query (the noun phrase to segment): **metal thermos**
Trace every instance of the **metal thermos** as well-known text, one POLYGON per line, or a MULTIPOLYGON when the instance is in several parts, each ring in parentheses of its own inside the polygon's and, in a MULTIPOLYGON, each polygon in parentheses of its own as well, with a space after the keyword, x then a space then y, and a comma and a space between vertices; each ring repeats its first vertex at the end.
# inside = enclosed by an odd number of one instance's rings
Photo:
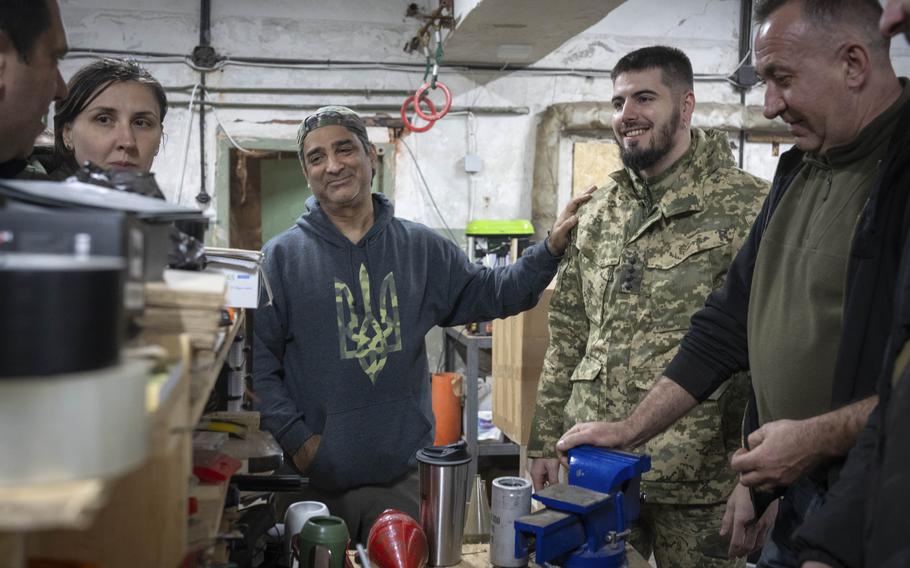
POLYGON ((429 547, 428 565, 433 566, 450 566, 460 562, 468 484, 468 466, 471 460, 464 440, 451 445, 428 447, 418 451, 416 455, 419 465, 420 503, 420 517, 422 527, 426 535, 429 547))

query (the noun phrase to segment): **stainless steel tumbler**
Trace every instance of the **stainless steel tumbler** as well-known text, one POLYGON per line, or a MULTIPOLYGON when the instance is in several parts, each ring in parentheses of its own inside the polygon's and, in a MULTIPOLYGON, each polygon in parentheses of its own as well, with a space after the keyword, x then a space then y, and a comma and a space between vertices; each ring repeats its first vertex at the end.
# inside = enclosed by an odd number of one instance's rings
POLYGON ((429 547, 428 565, 433 566, 450 566, 460 562, 467 496, 467 481, 468 465, 471 459, 464 440, 447 446, 431 446, 418 451, 416 456, 419 464, 420 506, 421 525, 426 535, 429 547))

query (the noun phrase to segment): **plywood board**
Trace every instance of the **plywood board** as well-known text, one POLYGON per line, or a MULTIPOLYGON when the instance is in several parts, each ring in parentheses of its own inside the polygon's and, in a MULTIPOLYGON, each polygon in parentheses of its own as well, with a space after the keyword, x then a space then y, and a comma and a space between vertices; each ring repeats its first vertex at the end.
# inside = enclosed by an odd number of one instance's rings
POLYGON ((573 197, 577 195, 592 185, 603 186, 608 180, 611 173, 623 168, 618 146, 613 140, 598 140, 592 141, 576 142, 573 147, 573 170, 572 193, 573 197))
POLYGON ((493 320, 493 398, 492 402, 493 422, 512 440, 522 445, 527 444, 536 400, 538 382, 549 340, 548 327, 548 309, 553 287, 545 290, 538 304, 530 310, 508 318, 493 320))

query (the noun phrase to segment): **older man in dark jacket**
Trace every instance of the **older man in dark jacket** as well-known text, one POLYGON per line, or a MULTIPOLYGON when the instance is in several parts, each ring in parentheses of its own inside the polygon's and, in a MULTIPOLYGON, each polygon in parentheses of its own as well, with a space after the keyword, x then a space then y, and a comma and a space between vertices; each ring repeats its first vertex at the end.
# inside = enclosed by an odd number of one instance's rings
MULTIPOLYGON (((881 220, 879 238, 888 244, 889 253, 870 274, 886 280, 891 274, 895 252, 902 252, 902 262, 898 275, 890 327, 883 323, 891 314, 871 311, 868 318, 891 332, 878 383, 879 404, 872 414, 856 446, 850 453, 839 480, 828 493, 825 505, 797 532, 797 543, 803 550, 801 556, 804 568, 831 566, 893 568, 910 566, 910 541, 907 537, 906 513, 910 506, 910 444, 906 435, 910 430, 910 292, 910 242, 906 238, 910 217, 910 110, 905 109, 891 145, 890 157, 882 176, 882 192, 877 209, 881 220)), ((892 0, 887 5, 881 21, 882 32, 890 36, 903 30, 910 41, 910 0, 892 0)))

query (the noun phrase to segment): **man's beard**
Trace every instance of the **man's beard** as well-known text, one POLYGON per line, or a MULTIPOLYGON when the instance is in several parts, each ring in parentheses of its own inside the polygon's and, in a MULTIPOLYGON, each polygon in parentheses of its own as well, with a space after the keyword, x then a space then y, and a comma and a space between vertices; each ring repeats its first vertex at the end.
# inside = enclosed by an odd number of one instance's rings
POLYGON ((651 167, 667 155, 672 148, 674 131, 679 127, 680 119, 680 108, 676 106, 670 119, 663 127, 657 130, 647 148, 637 147, 627 148, 620 144, 620 156, 624 165, 636 172, 640 172, 651 167))

